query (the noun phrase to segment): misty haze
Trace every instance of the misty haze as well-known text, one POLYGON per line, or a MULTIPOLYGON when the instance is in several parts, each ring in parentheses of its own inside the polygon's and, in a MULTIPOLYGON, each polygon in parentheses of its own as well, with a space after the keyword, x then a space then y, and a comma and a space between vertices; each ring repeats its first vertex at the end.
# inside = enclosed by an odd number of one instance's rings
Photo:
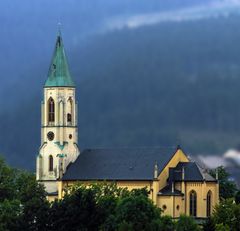
POLYGON ((239 164, 240 128, 240 109, 239 104, 240 90, 240 1, 191 0, 185 1, 136 1, 100 1, 82 1, 70 0, 67 5, 60 1, 1 1, 0 8, 1 29, 0 34, 0 62, 1 78, 0 103, 1 107, 0 116, 0 150, 9 164, 34 171, 36 157, 40 143, 40 103, 42 99, 42 88, 46 79, 59 21, 60 22, 71 73, 78 87, 77 99, 78 103, 79 137, 79 145, 81 149, 89 147, 122 147, 175 146, 179 144, 193 156, 207 164, 204 160, 208 158, 211 168, 217 163, 225 165, 239 164))

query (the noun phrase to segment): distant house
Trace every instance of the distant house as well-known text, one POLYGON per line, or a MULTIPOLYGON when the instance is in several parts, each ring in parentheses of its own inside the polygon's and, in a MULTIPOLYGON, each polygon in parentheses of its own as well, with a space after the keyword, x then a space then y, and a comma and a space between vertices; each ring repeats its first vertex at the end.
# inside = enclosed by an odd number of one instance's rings
POLYGON ((146 187, 149 192, 149 196, 157 206, 161 208, 165 214, 170 215, 175 218, 183 214, 191 215, 197 218, 205 218, 211 215, 214 206, 218 203, 219 193, 218 181, 211 176, 195 162, 191 162, 183 151, 180 146, 167 148, 163 147, 156 148, 152 147, 148 148, 122 148, 100 149, 87 149, 80 152, 78 145, 77 104, 75 98, 75 90, 76 88, 69 71, 62 40, 60 32, 57 37, 54 54, 50 67, 47 80, 44 87, 44 92, 42 108, 41 145, 37 159, 37 168, 36 173, 38 181, 44 184, 48 193, 48 199, 62 198, 64 193, 64 189, 78 182, 87 184, 98 181, 116 182, 119 187, 126 187, 130 190, 133 189, 146 187))

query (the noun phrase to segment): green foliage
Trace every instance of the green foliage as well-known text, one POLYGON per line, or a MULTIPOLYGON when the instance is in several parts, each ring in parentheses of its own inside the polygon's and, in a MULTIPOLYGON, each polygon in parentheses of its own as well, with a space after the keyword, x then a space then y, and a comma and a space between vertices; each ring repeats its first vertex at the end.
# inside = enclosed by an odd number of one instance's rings
POLYGON ((194 219, 191 217, 189 217, 185 215, 181 215, 177 223, 176 227, 176 231, 190 231, 188 230, 194 231, 198 231, 200 230, 194 219))
POLYGON ((6 165, 5 161, 0 156, 0 202, 4 201, 6 199, 13 199, 16 195, 15 196, 16 191, 14 189, 14 183, 16 172, 14 169, 12 169, 6 165))
MULTIPOLYGON (((198 231, 199 228, 194 219, 185 215, 181 215, 178 221, 174 222, 170 216, 161 216, 161 209, 157 208, 149 198, 147 188, 135 189, 130 191, 125 188, 118 188, 116 184, 112 183, 96 183, 86 186, 82 184, 78 184, 66 189, 65 197, 61 200, 56 200, 50 204, 46 201, 46 194, 42 185, 38 184, 35 179, 35 176, 27 172, 11 168, 1 159, 0 164, 1 181, 0 184, 0 230, 9 231, 16 231, 20 230, 33 231, 63 231, 67 230, 72 231, 78 230, 105 231, 125 230, 132 231, 142 230, 149 231, 198 231)), ((239 231, 240 223, 240 204, 235 202, 233 199, 223 199, 214 209, 213 217, 208 219, 203 226, 204 231, 224 230, 239 231)), ((222 181, 226 191, 233 188, 232 184, 228 184, 228 175, 222 167, 219 170, 219 177, 222 181)), ((238 201, 239 192, 234 200, 238 201)))
POLYGON ((31 174, 27 172, 22 172, 19 176, 16 181, 16 185, 18 190, 18 197, 21 202, 23 206, 23 213, 21 217, 21 222, 22 228, 23 226, 25 230, 45 230, 47 229, 46 222, 48 218, 49 203, 46 199, 46 193, 43 186, 36 182, 35 175, 31 174))
POLYGON ((238 231, 240 226, 240 205, 237 205, 234 201, 233 199, 225 199, 227 200, 222 200, 219 205, 216 206, 213 215, 213 217, 215 224, 221 224, 229 226, 230 230, 233 231, 238 231))
POLYGON ((174 221, 173 221, 171 216, 162 216, 160 220, 159 230, 164 231, 171 231, 175 230, 175 225, 174 221))
POLYGON ((119 226, 118 231, 133 231, 134 230, 132 224, 130 224, 125 221, 124 221, 120 223, 119 226))
POLYGON ((119 202, 116 208, 117 213, 116 214, 116 220, 119 225, 123 220, 132 226, 133 230, 148 230, 147 228, 155 219, 159 219, 160 217, 160 210, 154 206, 151 200, 145 196, 143 195, 131 195, 124 198, 120 201, 119 202))
POLYGON ((0 203, 0 230, 3 231, 1 230, 7 231, 18 230, 19 226, 19 218, 23 212, 20 205, 20 201, 18 200, 7 200, 7 199, 0 203))
POLYGON ((211 218, 213 217, 209 217, 203 225, 203 231, 215 231, 215 224, 213 219, 211 218))
POLYGON ((240 204, 240 191, 238 191, 235 196, 235 202, 238 204, 240 204))
POLYGON ((56 230, 62 231, 67 230, 71 231, 80 230, 97 230, 100 224, 99 211, 95 198, 94 191, 90 189, 86 188, 79 188, 70 194, 66 194, 63 199, 59 201, 55 201, 52 205, 50 209, 50 221, 51 227, 49 230, 56 230))
POLYGON ((225 225, 221 223, 222 224, 217 224, 215 230, 216 231, 230 231, 230 229, 228 225, 225 225))
POLYGON ((213 177, 216 177, 216 171, 218 171, 219 187, 219 195, 221 199, 233 198, 237 190, 237 187, 234 181, 229 180, 229 174, 222 165, 216 169, 209 172, 213 177))
POLYGON ((146 189, 137 189, 129 191, 125 188, 118 188, 116 184, 104 182, 106 183, 96 183, 86 186, 82 184, 78 184, 66 189, 66 193, 63 199, 59 201, 55 201, 50 208, 50 219, 49 224, 51 224, 51 230, 105 230, 136 230, 136 227, 151 227, 152 220, 160 218, 160 211, 148 198, 148 193, 146 189))
POLYGON ((25 171, 18 170, 7 166, 3 159, 0 159, 0 223, 0 227, 4 230, 43 230, 47 230, 47 220, 48 214, 49 204, 46 199, 46 194, 42 185, 38 184, 35 179, 34 175, 25 171))

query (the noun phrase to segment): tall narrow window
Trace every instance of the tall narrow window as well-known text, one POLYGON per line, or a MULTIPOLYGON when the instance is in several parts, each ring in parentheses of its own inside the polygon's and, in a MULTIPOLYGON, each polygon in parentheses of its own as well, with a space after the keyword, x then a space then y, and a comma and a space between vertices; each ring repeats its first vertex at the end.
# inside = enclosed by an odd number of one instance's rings
POLYGON ((189 207, 190 211, 189 212, 190 216, 196 217, 197 215, 197 195, 195 191, 191 191, 190 194, 190 199, 189 197, 190 201, 190 209, 189 207))
POLYGON ((207 217, 210 217, 211 215, 211 198, 212 194, 210 190, 209 192, 208 190, 207 197, 206 204, 207 202, 206 207, 206 211, 207 217))
POLYGON ((49 171, 53 171, 53 157, 51 154, 49 157, 49 171))
POLYGON ((72 121, 72 116, 69 112, 67 115, 67 122, 71 123, 72 121))
POLYGON ((67 121, 68 125, 72 125, 72 121, 73 109, 73 105, 72 98, 70 97, 67 102, 67 121))
POLYGON ((55 120, 55 108, 54 99, 53 101, 52 96, 49 100, 48 105, 49 109, 48 107, 48 116, 49 122, 54 122, 55 120))

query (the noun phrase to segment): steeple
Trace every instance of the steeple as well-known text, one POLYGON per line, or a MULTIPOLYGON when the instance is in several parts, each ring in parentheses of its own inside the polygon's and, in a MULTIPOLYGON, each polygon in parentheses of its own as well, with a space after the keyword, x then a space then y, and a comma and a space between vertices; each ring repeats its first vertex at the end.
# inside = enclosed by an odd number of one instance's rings
POLYGON ((48 74, 48 78, 43 89, 43 100, 41 106, 41 144, 37 158, 37 170, 36 178, 43 183, 48 193, 52 193, 56 192, 58 187, 57 183, 57 179, 61 179, 69 164, 74 162, 80 153, 77 143, 78 143, 77 107, 76 97, 76 88, 74 84, 69 71, 61 34, 59 30, 57 37, 55 48, 48 74))
POLYGON ((60 30, 59 31, 57 37, 55 48, 53 56, 49 70, 48 74, 48 78, 46 82, 44 87, 75 87, 75 85, 71 77, 68 66, 66 57, 62 38, 60 30))

